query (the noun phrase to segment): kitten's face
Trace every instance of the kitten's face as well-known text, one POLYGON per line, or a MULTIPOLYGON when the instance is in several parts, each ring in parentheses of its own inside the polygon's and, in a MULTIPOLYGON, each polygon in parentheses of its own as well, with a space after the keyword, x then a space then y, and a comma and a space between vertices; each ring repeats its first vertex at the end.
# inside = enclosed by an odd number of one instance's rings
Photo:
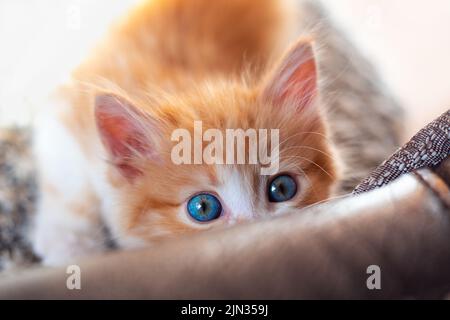
MULTIPOLYGON (((235 83, 218 83, 200 86, 196 92, 166 99, 156 107, 137 101, 132 102, 110 95, 97 98, 96 115, 100 134, 113 163, 110 169, 109 179, 117 190, 122 236, 141 240, 145 243, 153 243, 175 235, 186 234, 221 226, 225 226, 259 217, 278 215, 290 208, 300 208, 328 198, 336 178, 335 165, 315 96, 316 88, 315 64, 309 44, 301 43, 294 48, 270 77, 259 86, 253 87, 235 83), (186 129, 194 140, 194 121, 202 121, 202 130, 215 129, 221 132, 225 140, 227 129, 279 129, 279 169, 271 176, 261 175, 261 164, 177 164, 173 162, 172 149, 178 143, 170 140, 175 129, 186 129)), ((244 151, 248 160, 252 151, 248 144, 244 151)), ((267 144, 257 141, 265 153, 267 144)), ((203 142, 203 149, 210 142, 203 142)), ((196 150, 192 142, 192 154, 196 150)))

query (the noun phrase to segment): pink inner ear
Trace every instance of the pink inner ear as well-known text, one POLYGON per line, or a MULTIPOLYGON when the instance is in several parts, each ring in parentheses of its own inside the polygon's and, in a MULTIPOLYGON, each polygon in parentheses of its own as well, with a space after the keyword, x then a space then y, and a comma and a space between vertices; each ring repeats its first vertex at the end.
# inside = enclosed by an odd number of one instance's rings
POLYGON ((105 95, 97 96, 95 102, 95 116, 98 129, 103 143, 110 154, 113 163, 126 178, 131 179, 143 173, 133 165, 132 160, 137 153, 144 155, 150 153, 150 142, 142 140, 146 137, 142 124, 144 116, 129 103, 122 99, 113 95, 105 95))
POLYGON ((296 108, 300 109, 310 105, 317 95, 317 72, 313 49, 309 41, 302 40, 295 45, 282 60, 281 64, 277 68, 264 92, 264 97, 269 99, 276 104, 282 104, 287 101, 295 103, 296 108))

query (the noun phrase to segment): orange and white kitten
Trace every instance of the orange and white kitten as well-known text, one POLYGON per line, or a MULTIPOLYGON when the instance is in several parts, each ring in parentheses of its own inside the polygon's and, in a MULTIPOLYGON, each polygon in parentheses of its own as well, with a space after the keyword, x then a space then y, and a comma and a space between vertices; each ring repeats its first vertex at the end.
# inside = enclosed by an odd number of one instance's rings
POLYGON ((328 198, 338 177, 337 160, 329 141, 318 93, 318 75, 314 53, 314 44, 304 39, 287 46, 295 16, 285 0, 152 0, 140 5, 115 27, 90 58, 73 73, 73 81, 60 89, 52 104, 37 123, 35 144, 41 191, 33 241, 35 250, 45 264, 62 264, 106 249, 103 225, 107 227, 120 248, 127 248, 155 244, 168 238, 232 224, 263 216, 279 215, 290 208, 300 208, 328 198), (224 133, 226 129, 280 129, 279 171, 271 176, 260 175, 259 165, 241 165, 175 164, 171 158, 171 151, 175 144, 171 137, 173 131, 182 127, 193 133, 194 121, 202 121, 203 130, 217 129, 224 133), (272 56, 279 59, 272 64, 272 56))

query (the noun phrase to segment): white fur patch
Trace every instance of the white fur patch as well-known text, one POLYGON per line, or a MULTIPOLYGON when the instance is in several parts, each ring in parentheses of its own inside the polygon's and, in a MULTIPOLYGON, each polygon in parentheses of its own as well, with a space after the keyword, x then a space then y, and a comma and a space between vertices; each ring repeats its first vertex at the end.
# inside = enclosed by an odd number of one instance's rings
POLYGON ((239 172, 239 171, 229 167, 218 167, 217 173, 220 185, 217 190, 217 191, 224 203, 224 208, 229 218, 229 223, 232 224, 237 222, 240 220, 247 220, 252 219, 255 215, 252 199, 254 198, 254 192, 251 186, 239 172))
MULTIPOLYGON (((72 211, 75 204, 83 204, 91 186, 89 172, 91 166, 85 157, 76 139, 60 120, 58 116, 60 111, 64 111, 64 103, 50 104, 48 110, 42 110, 40 117, 36 119, 35 128, 34 153, 36 160, 41 193, 38 202, 38 211, 36 216, 32 238, 34 249, 43 259, 44 264, 59 265, 72 261, 78 257, 102 251, 104 246, 104 236, 98 219, 81 215, 77 212, 72 211)), ((95 212, 96 208, 92 208, 92 212, 95 212)))
MULTIPOLYGON (((79 145, 71 134, 58 118, 58 114, 53 110, 43 112, 44 114, 38 118, 35 126, 35 132, 34 149, 38 167, 38 171, 45 178, 45 182, 57 186, 59 190, 64 197, 71 198, 75 196, 86 187, 86 179, 87 165, 79 145)), ((54 106, 54 109, 61 110, 62 105, 54 106)))

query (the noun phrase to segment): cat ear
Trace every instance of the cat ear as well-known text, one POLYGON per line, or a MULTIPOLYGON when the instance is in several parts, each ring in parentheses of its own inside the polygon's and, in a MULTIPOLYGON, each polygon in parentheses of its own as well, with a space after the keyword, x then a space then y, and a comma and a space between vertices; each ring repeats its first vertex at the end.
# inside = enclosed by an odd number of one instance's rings
POLYGON ((95 102, 95 118, 98 130, 102 141, 109 154, 111 162, 119 171, 124 176, 129 180, 133 180, 136 177, 142 174, 141 170, 135 166, 136 157, 150 157, 154 155, 152 143, 149 138, 149 133, 154 129, 154 125, 150 119, 125 99, 111 94, 104 94, 96 97, 95 102))
POLYGON ((288 51, 269 78, 269 80, 264 87, 263 98, 266 102, 268 100, 277 105, 282 105, 288 103, 295 106, 298 111, 311 105, 315 100, 317 93, 317 70, 311 41, 307 40, 300 40, 295 46, 288 51))

